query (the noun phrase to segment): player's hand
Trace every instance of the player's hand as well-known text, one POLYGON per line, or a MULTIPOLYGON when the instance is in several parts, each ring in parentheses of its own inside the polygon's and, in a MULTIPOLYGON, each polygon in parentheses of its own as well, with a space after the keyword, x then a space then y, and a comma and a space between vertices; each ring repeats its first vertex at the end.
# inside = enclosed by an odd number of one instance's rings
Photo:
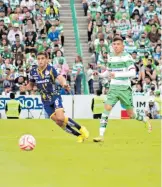
POLYGON ((67 84, 63 86, 64 89, 70 92, 71 89, 70 86, 67 84))
POLYGON ((19 87, 20 91, 21 92, 25 92, 26 90, 26 86, 23 85, 19 87))
POLYGON ((109 75, 110 79, 114 79, 115 77, 115 73, 113 72, 112 71, 109 75))

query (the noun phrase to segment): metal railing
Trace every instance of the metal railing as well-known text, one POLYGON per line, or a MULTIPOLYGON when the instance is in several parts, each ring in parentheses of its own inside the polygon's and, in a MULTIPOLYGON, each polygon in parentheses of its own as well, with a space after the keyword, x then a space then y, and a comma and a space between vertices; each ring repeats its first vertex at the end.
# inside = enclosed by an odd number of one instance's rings
MULTIPOLYGON (((81 56, 82 58, 83 56, 82 51, 82 47, 81 45, 79 32, 78 27, 77 16, 74 2, 75 2, 74 0, 70 0, 70 4, 72 16, 73 25, 75 37, 76 46, 77 50, 77 54, 81 56)), ((88 81, 87 83, 86 75, 84 69, 83 70, 83 77, 82 81, 83 89, 84 94, 87 95, 89 94, 88 81)))

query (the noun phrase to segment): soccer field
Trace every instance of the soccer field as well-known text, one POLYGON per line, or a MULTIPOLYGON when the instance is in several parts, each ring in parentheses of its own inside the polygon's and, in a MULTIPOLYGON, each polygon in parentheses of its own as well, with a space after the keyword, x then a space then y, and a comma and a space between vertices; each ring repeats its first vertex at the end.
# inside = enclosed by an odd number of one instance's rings
POLYGON ((152 121, 153 127, 153 132, 149 134, 144 126, 142 122, 137 122, 133 120, 109 120, 109 124, 105 136, 105 143, 93 143, 92 138, 98 135, 99 120, 77 120, 81 124, 85 125, 90 132, 90 138, 83 144, 76 143, 76 138, 64 132, 51 121, 49 120, 0 120, 0 187, 160 187, 160 161, 161 157, 160 152, 160 121, 152 121), (21 151, 18 146, 18 141, 21 135, 30 133, 36 138, 37 143, 36 148, 31 152, 21 151))

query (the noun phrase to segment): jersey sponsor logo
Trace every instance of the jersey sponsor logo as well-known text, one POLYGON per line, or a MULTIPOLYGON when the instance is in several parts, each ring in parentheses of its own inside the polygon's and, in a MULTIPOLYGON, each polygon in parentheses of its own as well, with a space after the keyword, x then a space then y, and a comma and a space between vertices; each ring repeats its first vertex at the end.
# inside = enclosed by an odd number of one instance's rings
POLYGON ((50 75, 45 75, 45 78, 49 79, 50 77, 50 75))
POLYGON ((38 84, 45 83, 49 83, 51 81, 49 79, 46 79, 42 80, 36 80, 37 85, 38 84))
POLYGON ((109 71, 117 72, 121 72, 125 70, 124 69, 120 69, 122 68, 118 69, 112 68, 114 69, 109 69, 109 71))

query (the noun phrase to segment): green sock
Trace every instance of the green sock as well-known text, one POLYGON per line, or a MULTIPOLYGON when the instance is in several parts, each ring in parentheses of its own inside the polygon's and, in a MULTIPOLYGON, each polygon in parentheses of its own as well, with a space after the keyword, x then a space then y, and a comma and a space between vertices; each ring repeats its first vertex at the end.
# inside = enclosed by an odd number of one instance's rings
POLYGON ((136 115, 135 112, 132 118, 133 119, 135 119, 139 121, 144 121, 144 116, 143 116, 138 113, 136 115))

